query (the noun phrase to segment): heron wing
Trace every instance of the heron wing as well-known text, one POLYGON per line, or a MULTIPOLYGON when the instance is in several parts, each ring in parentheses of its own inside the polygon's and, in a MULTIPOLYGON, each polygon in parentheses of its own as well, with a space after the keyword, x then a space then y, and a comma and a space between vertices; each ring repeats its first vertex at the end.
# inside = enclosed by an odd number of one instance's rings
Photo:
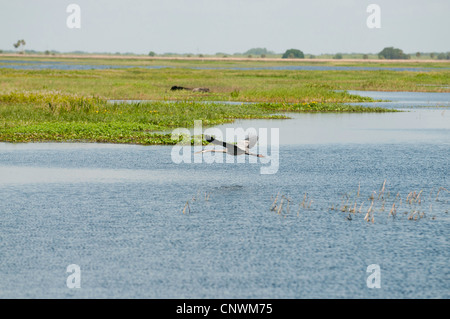
POLYGON ((221 141, 214 138, 214 137, 207 135, 205 135, 205 140, 210 143, 221 146, 224 146, 225 148, 224 142, 221 141))
POLYGON ((258 136, 256 135, 249 135, 246 139, 247 142, 248 140, 248 147, 249 149, 253 148, 256 144, 258 140, 258 136))
POLYGON ((245 150, 243 149, 238 149, 240 148, 236 145, 228 143, 218 140, 213 137, 206 135, 205 136, 205 140, 210 143, 217 145, 222 146, 226 148, 228 154, 237 155, 245 153, 245 150))
POLYGON ((240 148, 247 151, 255 146, 258 140, 258 136, 256 135, 249 135, 243 140, 238 142, 237 145, 240 148))

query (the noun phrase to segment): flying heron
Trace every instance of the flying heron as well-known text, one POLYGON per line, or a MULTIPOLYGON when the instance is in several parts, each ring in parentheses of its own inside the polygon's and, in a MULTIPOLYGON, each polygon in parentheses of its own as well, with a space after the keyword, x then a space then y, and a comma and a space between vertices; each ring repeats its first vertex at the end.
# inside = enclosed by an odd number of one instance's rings
POLYGON ((216 152, 225 153, 236 156, 245 154, 246 155, 250 155, 258 157, 264 157, 263 155, 250 152, 249 150, 254 147, 258 140, 258 135, 251 135, 247 136, 244 140, 238 141, 237 144, 232 144, 228 143, 218 140, 211 136, 205 134, 205 140, 210 143, 221 146, 225 147, 225 149, 216 150, 216 149, 207 150, 203 150, 195 153, 216 152))

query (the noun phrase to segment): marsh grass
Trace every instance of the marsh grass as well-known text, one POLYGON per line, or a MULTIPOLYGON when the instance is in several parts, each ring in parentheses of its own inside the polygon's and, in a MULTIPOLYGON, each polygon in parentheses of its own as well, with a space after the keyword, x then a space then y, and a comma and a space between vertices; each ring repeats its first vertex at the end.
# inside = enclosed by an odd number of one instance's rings
POLYGON ((202 120, 203 126, 211 126, 231 122, 235 119, 278 118, 286 118, 279 115, 272 115, 270 111, 255 105, 249 105, 242 107, 223 104, 210 104, 188 101, 172 103, 158 102, 127 104, 108 104, 106 99, 99 97, 82 96, 54 91, 33 92, 12 92, 5 94, 0 94, 0 141, 17 142, 44 141, 80 141, 141 144, 175 144, 180 140, 172 140, 170 130, 179 127, 192 127, 195 120, 202 120))
MULTIPOLYGON (((436 193, 436 197, 433 199, 434 195, 433 194, 434 190, 431 190, 428 198, 424 198, 423 190, 409 192, 403 201, 401 194, 397 192, 396 196, 392 198, 390 192, 387 192, 386 185, 386 181, 385 179, 379 191, 373 191, 367 199, 362 199, 358 196, 360 191, 359 186, 357 195, 354 199, 355 203, 352 209, 346 203, 351 200, 351 194, 347 194, 343 195, 348 199, 345 203, 340 205, 340 210, 335 208, 339 206, 332 205, 329 211, 337 210, 354 216, 362 213, 361 209, 363 204, 369 205, 369 207, 363 218, 364 221, 374 223, 375 221, 375 217, 379 218, 396 219, 402 218, 397 212, 402 212, 406 219, 417 221, 427 216, 427 214, 432 215, 433 209, 432 210, 433 201, 440 201, 438 199, 440 191, 447 190, 443 187, 440 187, 436 193), (359 200, 361 204, 360 210, 356 211, 356 207, 359 200), (390 206, 390 209, 385 209, 390 206)), ((432 216, 431 219, 435 220, 437 216, 432 216)), ((354 218, 346 218, 351 220, 354 218)))
POLYGON ((51 113, 72 112, 83 112, 87 113, 94 109, 102 106, 105 107, 107 99, 93 96, 91 97, 82 96, 77 94, 66 93, 58 91, 14 91, 7 94, 0 94, 0 103, 11 104, 31 104, 36 107, 40 107, 44 109, 48 109, 51 113))
MULTIPOLYGON (((281 197, 279 191, 275 197, 271 196, 272 203, 270 207, 270 210, 275 212, 279 215, 285 217, 290 214, 290 209, 291 203, 295 203, 295 200, 288 196, 282 194, 281 197)), ((301 209, 307 210, 311 209, 311 205, 313 200, 308 198, 308 194, 305 192, 303 199, 299 204, 297 212, 297 216, 299 216, 301 209)))
POLYGON ((203 196, 201 190, 198 190, 190 199, 186 201, 182 210, 181 210, 183 215, 190 214, 194 212, 205 211, 203 210, 207 209, 211 208, 208 206, 212 192, 208 191, 205 191, 203 196))
MULTIPOLYGON (((321 215, 330 217, 335 216, 339 218, 343 215, 345 220, 373 224, 377 222, 400 221, 419 221, 425 219, 436 220, 438 216, 442 216, 441 212, 445 209, 444 213, 449 214, 444 204, 448 204, 450 199, 445 187, 434 189, 434 187, 426 197, 424 190, 415 190, 403 195, 399 192, 391 193, 388 189, 386 180, 384 180, 379 189, 370 192, 368 196, 361 193, 361 189, 359 184, 356 194, 352 192, 340 194, 340 203, 325 207, 329 202, 330 194, 317 194, 320 200, 314 200, 308 192, 303 192, 294 197, 279 190, 275 195, 270 196, 269 209, 276 216, 286 218, 313 217, 321 215), (439 201, 438 210, 433 210, 433 205, 439 201), (293 214, 293 210, 297 210, 297 214, 293 214)), ((215 206, 215 197, 210 197, 212 192, 199 190, 184 203, 181 210, 184 215, 193 212, 207 212, 215 206)), ((266 205, 267 201, 262 200, 262 206, 266 205)))
MULTIPOLYGON (((447 68, 429 72, 365 71, 309 71, 263 70, 204 69, 186 68, 196 65, 189 61, 172 61, 173 67, 161 69, 145 69, 141 68, 90 70, 24 70, 0 69, 1 92, 9 92, 19 89, 28 90, 56 90, 89 96, 103 96, 109 99, 172 100, 253 101, 254 102, 299 103, 316 101, 324 103, 362 102, 373 101, 369 98, 348 94, 345 90, 409 91, 432 92, 450 92, 450 72, 447 68), (169 91, 172 85, 191 87, 209 87, 210 93, 197 93, 189 91, 169 91)), ((220 66, 217 61, 210 61, 202 65, 220 66)), ((245 64, 234 62, 225 66, 245 66, 245 64)), ((132 61, 128 65, 142 65, 132 61)), ((263 66, 268 64, 258 63, 263 66)))
MULTIPOLYGON (((429 217, 430 220, 436 220, 436 214, 433 214, 433 202, 448 203, 448 196, 438 199, 440 193, 444 192, 449 193, 446 188, 440 187, 438 190, 432 189, 427 197, 424 194, 424 190, 412 191, 405 195, 402 200, 402 195, 398 191, 394 197, 387 188, 387 180, 384 180, 379 190, 373 191, 367 196, 361 194, 360 184, 356 193, 345 193, 340 195, 340 202, 333 204, 326 209, 320 206, 325 202, 322 200, 312 206, 313 201, 306 191, 303 196, 296 199, 278 192, 275 197, 271 196, 271 201, 270 210, 281 216, 285 217, 289 215, 289 209, 287 205, 298 203, 297 217, 308 211, 315 212, 335 212, 345 215, 345 219, 349 221, 356 220, 360 218, 365 222, 373 224, 378 220, 402 220, 417 221, 429 217)), ((319 196, 323 199, 327 198, 326 193, 319 196)), ((444 213, 449 213, 447 209, 444 213)))
MULTIPOLYGON (((179 142, 184 138, 171 139, 171 130, 180 127, 192 127, 195 120, 201 120, 204 127, 212 126, 232 122, 236 119, 285 119, 289 116, 274 113, 287 111, 296 112, 377 112, 392 111, 387 109, 367 108, 337 104, 324 104, 315 102, 295 104, 283 103, 257 103, 234 105, 223 103, 207 103, 196 101, 176 101, 172 102, 162 101, 135 103, 109 103, 104 97, 94 96, 85 96, 57 91, 14 91, 0 95, 0 141, 12 142, 69 141, 139 144, 149 145, 156 144, 165 144, 172 145, 179 142)), ((194 143, 195 136, 189 143, 194 143)))

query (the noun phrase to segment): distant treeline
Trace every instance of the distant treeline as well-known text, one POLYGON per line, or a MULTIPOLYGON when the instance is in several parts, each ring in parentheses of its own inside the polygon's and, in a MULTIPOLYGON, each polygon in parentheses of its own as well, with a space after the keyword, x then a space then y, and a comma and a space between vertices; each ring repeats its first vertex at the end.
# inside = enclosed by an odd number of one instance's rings
MULTIPOLYGON (((152 57, 156 56, 167 57, 223 57, 225 58, 230 56, 235 57, 258 58, 291 58, 301 59, 305 58, 312 59, 316 58, 321 59, 371 59, 427 59, 450 60, 450 52, 425 52, 405 53, 400 49, 392 47, 386 47, 378 53, 343 53, 323 54, 317 55, 311 54, 307 54, 300 50, 292 48, 287 50, 283 53, 278 53, 262 48, 252 48, 242 53, 235 53, 231 54, 220 52, 214 54, 190 53, 174 53, 168 52, 159 54, 151 50, 147 55, 152 57)), ((0 50, 0 54, 16 53, 23 54, 54 55, 88 55, 92 54, 101 55, 139 56, 144 55, 131 52, 117 52, 113 53, 109 52, 87 52, 78 50, 69 52, 62 52, 54 50, 39 51, 35 50, 0 50)))

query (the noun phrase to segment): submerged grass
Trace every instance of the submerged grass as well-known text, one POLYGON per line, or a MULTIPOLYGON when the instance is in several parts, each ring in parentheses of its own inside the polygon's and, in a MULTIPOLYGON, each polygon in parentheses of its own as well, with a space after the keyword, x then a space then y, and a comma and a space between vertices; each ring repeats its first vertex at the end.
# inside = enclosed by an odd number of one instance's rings
MULTIPOLYGON (((437 192, 434 200, 434 187, 428 195, 424 194, 423 190, 417 190, 409 192, 405 198, 398 192, 395 194, 387 190, 385 179, 379 191, 373 191, 368 197, 360 196, 359 187, 357 193, 354 197, 350 194, 343 195, 341 204, 333 205, 329 210, 339 211, 348 214, 347 219, 351 220, 358 215, 364 215, 363 221, 374 223, 376 219, 385 218, 398 220, 404 218, 416 221, 427 217, 433 220, 436 219, 435 211, 433 211, 433 202, 438 202, 439 192, 447 189, 440 187, 437 192), (369 207, 366 212, 366 207, 369 207)), ((444 203, 448 203, 448 199, 443 199, 444 203)))
POLYGON ((320 212, 333 211, 350 221, 359 219, 368 223, 374 223, 381 220, 401 220, 418 221, 422 219, 426 219, 435 220, 448 214, 449 191, 443 187, 431 189, 429 193, 422 190, 415 190, 403 195, 398 192, 393 193, 387 189, 385 179, 379 190, 374 190, 368 195, 361 194, 359 185, 356 193, 344 193, 341 197, 340 202, 334 203, 328 208, 323 207, 324 202, 319 202, 311 207, 314 202, 306 192, 303 196, 292 199, 278 192, 275 198, 271 198, 270 210, 285 217, 290 213, 289 207, 286 203, 291 203, 298 206, 297 217, 308 211, 320 212), (438 209, 433 208, 433 204, 440 204, 438 209))

